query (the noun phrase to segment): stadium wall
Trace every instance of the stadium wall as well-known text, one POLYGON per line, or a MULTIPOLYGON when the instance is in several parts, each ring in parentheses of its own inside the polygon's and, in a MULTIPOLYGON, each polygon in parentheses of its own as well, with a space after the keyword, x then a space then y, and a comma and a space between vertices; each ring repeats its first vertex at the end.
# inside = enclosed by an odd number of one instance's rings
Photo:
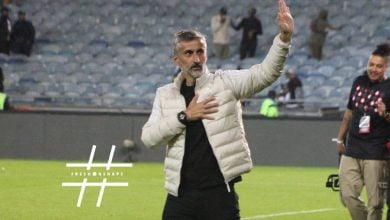
MULTIPOLYGON (((141 130, 148 117, 148 113, 109 113, 77 112, 35 112, 13 113, 1 112, 0 117, 0 158, 68 160, 88 161, 92 145, 97 145, 94 161, 107 161, 112 144, 118 146, 114 157, 114 161, 125 161, 131 155, 132 161, 155 162, 162 162, 164 157, 164 146, 154 150, 145 148, 140 140, 141 130), (135 149, 129 150, 123 146, 123 139, 132 139, 135 143, 135 149)), ((335 144, 330 141, 337 133, 340 120, 301 119, 283 118, 272 120, 263 119, 256 116, 245 116, 244 121, 247 137, 255 165, 306 166, 337 166, 337 156, 335 150, 335 144)))

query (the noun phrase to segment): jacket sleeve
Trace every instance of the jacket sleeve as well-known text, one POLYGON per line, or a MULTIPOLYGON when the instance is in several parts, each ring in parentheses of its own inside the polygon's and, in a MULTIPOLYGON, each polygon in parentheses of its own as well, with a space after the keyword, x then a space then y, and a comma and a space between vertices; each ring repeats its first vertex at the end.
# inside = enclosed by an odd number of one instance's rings
POLYGON ((280 40, 279 35, 278 35, 273 39, 273 44, 270 49, 267 55, 262 63, 254 65, 248 69, 240 70, 232 70, 224 71, 221 76, 227 85, 233 92, 237 99, 247 98, 259 92, 270 85, 274 82, 279 78, 284 67, 284 64, 287 57, 289 51, 290 43, 286 43, 280 40))
POLYGON ((177 114, 173 113, 167 116, 163 116, 161 109, 161 89, 157 89, 156 96, 153 105, 152 111, 150 116, 148 120, 144 126, 143 125, 141 139, 145 146, 149 148, 166 145, 178 135, 182 133, 185 127, 186 126, 179 122, 177 118, 177 114))

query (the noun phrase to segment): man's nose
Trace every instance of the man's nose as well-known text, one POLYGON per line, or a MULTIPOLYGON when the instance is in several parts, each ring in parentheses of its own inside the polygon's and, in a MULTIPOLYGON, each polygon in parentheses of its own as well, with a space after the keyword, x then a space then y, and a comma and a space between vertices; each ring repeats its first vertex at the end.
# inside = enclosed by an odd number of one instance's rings
POLYGON ((193 62, 198 63, 200 62, 200 59, 199 55, 194 54, 193 57, 193 62))

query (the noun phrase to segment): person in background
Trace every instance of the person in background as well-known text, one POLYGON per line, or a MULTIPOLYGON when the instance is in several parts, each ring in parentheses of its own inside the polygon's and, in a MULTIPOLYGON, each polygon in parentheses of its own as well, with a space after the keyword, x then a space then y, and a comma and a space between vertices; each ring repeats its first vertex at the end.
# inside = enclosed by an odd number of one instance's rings
POLYGON ((256 13, 256 9, 252 6, 248 11, 248 17, 242 19, 238 25, 235 25, 232 21, 231 23, 232 27, 237 31, 241 29, 242 28, 243 29, 241 42, 240 45, 240 59, 242 60, 246 58, 247 57, 254 57, 256 52, 257 44, 257 35, 262 35, 263 31, 262 30, 262 26, 261 21, 257 18, 256 13))
POLYGON ((217 15, 213 16, 211 20, 211 28, 213 35, 213 50, 215 55, 218 59, 219 61, 218 68, 220 68, 222 62, 229 57, 229 42, 230 44, 229 28, 231 21, 230 17, 227 14, 227 9, 226 7, 222 7, 217 15))
POLYGON ((141 139, 145 146, 150 148, 166 145, 165 168, 165 187, 168 192, 162 219, 166 220, 177 219, 203 219, 212 220, 240 219, 238 199, 235 189, 235 184, 242 180, 241 175, 250 171, 253 166, 248 145, 245 136, 242 117, 241 99, 250 97, 268 86, 280 76, 291 44, 294 22, 289 9, 283 0, 279 0, 278 23, 281 31, 275 38, 268 54, 261 64, 255 65, 248 69, 238 70, 218 70, 214 73, 210 73, 206 65, 207 59, 207 45, 205 35, 193 30, 185 30, 177 32, 174 36, 173 53, 172 60, 181 70, 174 82, 157 89, 152 111, 150 116, 142 129, 141 139))
POLYGON ((274 90, 270 90, 268 93, 267 98, 262 102, 259 113, 260 113, 261 116, 269 118, 273 118, 278 117, 279 114, 278 109, 277 103, 275 101, 276 97, 276 93, 274 90))
POLYGON ((298 77, 293 69, 289 69, 286 73, 286 77, 288 78, 288 82, 283 86, 283 90, 281 94, 278 95, 281 97, 285 97, 285 101, 287 109, 288 108, 293 108, 302 107, 304 95, 303 92, 302 83, 300 79, 298 77))
POLYGON ((2 68, 0 66, 0 111, 5 111, 13 109, 11 105, 10 104, 9 99, 8 97, 4 91, 4 76, 2 68))
POLYGON ((9 55, 10 51, 10 36, 12 28, 12 24, 9 18, 9 10, 7 7, 3 7, 1 8, 0 25, 0 53, 6 54, 9 55))
POLYGON ((289 80, 287 84, 288 91, 290 94, 290 99, 299 99, 303 98, 302 82, 296 74, 294 70, 291 69, 286 72, 286 75, 289 80))
POLYGON ((309 57, 314 59, 321 60, 323 56, 322 49, 325 42, 328 31, 329 30, 339 30, 342 28, 340 27, 335 27, 330 24, 327 19, 328 17, 328 11, 324 9, 321 9, 317 17, 313 20, 312 21, 310 25, 311 33, 309 41, 310 51, 310 55, 309 57))
POLYGON ((30 111, 31 109, 30 107, 26 106, 15 106, 11 104, 9 97, 5 92, 4 89, 4 76, 2 68, 0 66, 0 111, 8 111, 19 112, 23 112, 30 111))
POLYGON ((381 220, 384 205, 387 165, 390 156, 389 151, 386 146, 390 138, 390 81, 385 75, 388 64, 388 59, 390 52, 390 48, 388 44, 379 44, 369 57, 367 65, 367 74, 358 76, 354 81, 351 90, 348 103, 338 132, 336 149, 341 156, 339 171, 340 196, 342 203, 348 210, 352 218, 358 220, 368 219, 375 220, 381 220), (364 185, 366 189, 368 201, 367 206, 362 200, 360 196, 364 185))
POLYGON ((13 24, 10 40, 11 52, 15 54, 22 54, 28 56, 30 56, 34 42, 35 38, 35 30, 33 25, 30 21, 26 19, 26 13, 23 11, 19 11, 18 14, 18 20, 13 24))

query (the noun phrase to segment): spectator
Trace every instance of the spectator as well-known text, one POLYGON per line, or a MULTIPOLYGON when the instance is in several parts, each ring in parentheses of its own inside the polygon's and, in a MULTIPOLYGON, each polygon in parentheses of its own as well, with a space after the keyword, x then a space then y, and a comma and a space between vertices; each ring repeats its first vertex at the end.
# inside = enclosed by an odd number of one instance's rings
POLYGON ((213 34, 213 47, 215 56, 219 59, 219 63, 218 68, 219 68, 222 61, 229 57, 229 44, 230 40, 229 33, 229 25, 231 22, 231 18, 227 15, 227 11, 226 7, 222 7, 217 15, 213 16, 211 20, 211 27, 213 34))
POLYGON ((4 93, 4 76, 2 68, 0 66, 0 111, 9 110, 13 109, 9 102, 8 96, 4 93))
POLYGON ((19 11, 18 14, 18 19, 14 24, 12 28, 11 37, 11 52, 17 54, 23 54, 27 56, 30 56, 33 45, 35 38, 35 31, 34 27, 32 23, 26 19, 26 15, 24 11, 19 11))
POLYGON ((274 90, 270 90, 268 93, 267 97, 262 103, 260 110, 260 115, 264 117, 271 118, 279 117, 278 116, 278 107, 276 101, 275 103, 276 93, 274 90))
POLYGON ((293 69, 289 69, 286 73, 286 75, 289 80, 285 86, 283 86, 283 90, 282 94, 279 94, 283 97, 286 97, 287 104, 286 107, 291 108, 302 107, 303 99, 304 98, 301 79, 300 80, 293 69))
POLYGON ((172 60, 182 70, 174 82, 157 89, 152 111, 150 116, 143 128, 141 138, 146 147, 155 147, 166 145, 165 170, 166 179, 165 184, 168 193, 162 219, 240 219, 237 196, 234 187, 235 183, 241 181, 241 175, 249 171, 253 166, 242 123, 240 99, 250 97, 275 81, 280 75, 289 50, 294 24, 293 19, 288 8, 283 0, 279 0, 278 22, 280 27, 280 34, 275 37, 269 53, 262 63, 245 70, 219 70, 213 74, 209 72, 206 65, 207 59, 207 46, 205 36, 197 31, 180 31, 175 34, 172 60))
POLYGON ((12 26, 12 24, 9 18, 9 10, 7 7, 3 7, 1 8, 0 27, 0 53, 6 54, 9 55, 10 49, 10 37, 12 26))
POLYGON ((296 74, 294 70, 291 69, 286 72, 286 75, 289 80, 287 84, 288 91, 290 94, 290 99, 301 99, 303 98, 303 94, 302 83, 301 81, 296 74))
POLYGON ((248 10, 248 17, 242 19, 240 23, 236 26, 232 21, 231 23, 232 27, 237 31, 243 28, 242 37, 240 47, 240 59, 242 60, 246 58, 247 57, 254 57, 256 52, 257 42, 257 35, 262 35, 262 27, 261 22, 256 16, 256 9, 253 7, 248 10))
POLYGON ((382 215, 385 197, 386 169, 389 158, 389 152, 386 145, 390 138, 390 80, 385 76, 390 49, 388 44, 381 44, 376 48, 368 59, 367 70, 367 74, 358 76, 353 82, 346 110, 338 132, 336 149, 340 155, 342 153, 339 171, 340 173, 340 193, 342 204, 348 209, 352 219, 374 219, 378 220, 382 219, 382 215), (364 185, 367 191, 368 199, 367 207, 360 197, 364 185))
POLYGON ((325 42, 328 30, 339 30, 342 28, 340 27, 335 27, 330 24, 329 23, 327 19, 328 15, 328 11, 323 9, 322 9, 314 20, 312 20, 310 27, 311 31, 311 35, 309 40, 310 52, 311 53, 309 57, 314 59, 321 60, 323 56, 322 51, 323 46, 325 42))

